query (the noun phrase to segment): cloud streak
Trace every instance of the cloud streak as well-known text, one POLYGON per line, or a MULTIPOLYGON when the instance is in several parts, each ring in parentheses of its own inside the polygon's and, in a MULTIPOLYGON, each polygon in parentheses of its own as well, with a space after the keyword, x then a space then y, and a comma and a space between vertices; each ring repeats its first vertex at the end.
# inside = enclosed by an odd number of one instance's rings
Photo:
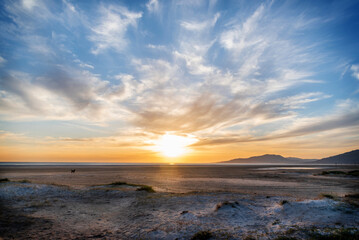
POLYGON ((96 55, 108 49, 112 49, 118 52, 121 52, 125 50, 128 44, 126 36, 127 29, 132 26, 132 27, 136 27, 138 19, 141 18, 142 14, 141 12, 130 12, 127 8, 119 6, 101 7, 101 14, 102 16, 99 22, 95 26, 91 28, 92 33, 89 37, 90 40, 95 43, 95 47, 93 48, 91 52, 96 55))

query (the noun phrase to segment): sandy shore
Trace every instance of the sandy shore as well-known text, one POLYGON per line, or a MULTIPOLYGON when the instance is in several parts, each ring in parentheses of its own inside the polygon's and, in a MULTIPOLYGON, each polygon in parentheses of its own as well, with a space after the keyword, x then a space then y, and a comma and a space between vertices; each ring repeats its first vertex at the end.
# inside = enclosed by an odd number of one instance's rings
MULTIPOLYGON (((7 177, 12 181, 0 183, 1 216, 0 231, 2 239, 82 239, 86 238, 99 239, 190 239, 199 236, 215 239, 274 239, 280 236, 293 237, 299 239, 309 239, 320 234, 354 234, 359 223, 359 211, 357 199, 343 196, 355 192, 354 186, 359 182, 357 177, 316 176, 318 169, 286 170, 281 181, 270 177, 273 170, 242 170, 247 173, 247 178, 234 178, 229 171, 227 178, 211 177, 206 176, 197 169, 176 170, 182 180, 176 182, 174 178, 166 177, 173 169, 167 169, 160 175, 153 175, 154 169, 127 169, 123 172, 107 168, 102 169, 84 168, 71 175, 64 167, 46 169, 37 167, 32 169, 18 168, 1 169, 1 177, 7 177), (114 181, 129 180, 140 172, 144 173, 133 183, 153 185, 156 192, 138 191, 141 186, 125 185, 107 185, 114 181), (295 183, 302 193, 317 188, 323 190, 310 194, 305 194, 300 197, 285 189, 294 188, 290 183, 295 183), (340 191, 325 191, 324 186, 331 186, 331 181, 342 183, 343 187, 340 191), (201 179, 192 189, 185 184, 188 180, 185 175, 197 170, 197 174, 189 174, 190 178, 201 179), (275 186, 273 182, 284 182, 283 179, 293 178, 297 175, 297 181, 289 181, 289 185, 280 184, 275 186), (322 192, 332 193, 326 197, 319 197, 322 192), (318 178, 308 188, 307 181, 318 178), (237 186, 234 191, 226 191, 232 185, 237 186), (224 190, 218 191, 218 185, 225 185, 224 190), (237 185, 246 187, 242 193, 237 185), (17 182, 26 179, 32 182, 17 182), (168 189, 175 189, 178 191, 164 191, 168 189), (118 175, 110 175, 113 170, 118 175), (198 192, 192 192, 194 187, 198 192), (270 189, 272 194, 266 194, 270 189), (65 184, 60 186, 55 184, 65 184)), ((335 183, 333 189, 339 188, 335 183)))
POLYGON ((249 194, 257 194, 279 196, 289 196, 306 199, 311 198, 316 198, 321 193, 329 193, 342 196, 352 193, 356 193, 359 182, 358 178, 337 176, 323 176, 319 174, 324 170, 339 171, 344 171, 359 170, 359 166, 343 166, 339 167, 331 166, 230 166, 170 166, 165 166, 0 166, 0 177, 18 181, 25 179, 31 181, 32 183, 64 185, 79 189, 101 184, 106 184, 117 181, 121 181, 138 184, 144 184, 153 186, 157 192, 187 193, 190 192, 233 192, 249 194), (76 168, 76 173, 71 175, 70 171, 71 168, 76 168))

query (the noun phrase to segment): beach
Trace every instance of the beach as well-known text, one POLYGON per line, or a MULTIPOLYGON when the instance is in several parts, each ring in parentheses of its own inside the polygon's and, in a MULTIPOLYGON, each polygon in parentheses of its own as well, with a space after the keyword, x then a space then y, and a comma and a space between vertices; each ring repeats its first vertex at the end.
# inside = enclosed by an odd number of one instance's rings
POLYGON ((342 174, 321 174, 325 171, 337 171, 345 173, 359 169, 357 166, 260 166, 192 165, 108 166, 80 165, 82 166, 1 166, 0 173, 2 179, 9 179, 0 184, 1 214, 1 238, 6 239, 145 239, 195 239, 200 236, 215 239, 275 239, 281 236, 287 236, 299 239, 309 239, 314 236, 324 234, 337 234, 342 230, 341 234, 355 234, 359 221, 359 211, 357 197, 359 177, 342 174), (71 173, 70 169, 76 169, 76 173, 71 173))

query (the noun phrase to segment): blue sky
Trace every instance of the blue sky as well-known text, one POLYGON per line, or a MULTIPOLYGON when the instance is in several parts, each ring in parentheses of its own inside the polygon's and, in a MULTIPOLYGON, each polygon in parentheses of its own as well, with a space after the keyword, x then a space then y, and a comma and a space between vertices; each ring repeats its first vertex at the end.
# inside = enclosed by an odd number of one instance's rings
MULTIPOLYGON (((76 147, 85 150, 88 145, 100 149, 99 160, 110 147, 119 161, 130 161, 140 151, 141 157, 152 160, 151 143, 167 133, 195 138, 197 143, 189 147, 193 150, 192 162, 204 158, 211 160, 271 152, 304 157, 321 157, 359 147, 359 1, 180 1, 58 1, 24 0, 20 1, 2 1, 0 9, 0 140, 1 148, 7 153, 2 159, 12 159, 15 152, 29 150, 35 145, 47 150, 76 147), (127 155, 119 154, 126 147, 127 155)), ((25 155, 13 159, 27 159, 25 155)))

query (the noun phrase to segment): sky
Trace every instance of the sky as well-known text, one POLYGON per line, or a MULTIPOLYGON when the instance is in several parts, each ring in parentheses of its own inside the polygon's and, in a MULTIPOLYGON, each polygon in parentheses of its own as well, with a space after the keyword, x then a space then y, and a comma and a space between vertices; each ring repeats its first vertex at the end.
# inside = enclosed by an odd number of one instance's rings
POLYGON ((0 161, 139 162, 208 163, 269 153, 301 158, 321 158, 359 148, 359 1, 337 0, 266 1, 166 0, 132 1, 10 0, 0 2, 0 161))

